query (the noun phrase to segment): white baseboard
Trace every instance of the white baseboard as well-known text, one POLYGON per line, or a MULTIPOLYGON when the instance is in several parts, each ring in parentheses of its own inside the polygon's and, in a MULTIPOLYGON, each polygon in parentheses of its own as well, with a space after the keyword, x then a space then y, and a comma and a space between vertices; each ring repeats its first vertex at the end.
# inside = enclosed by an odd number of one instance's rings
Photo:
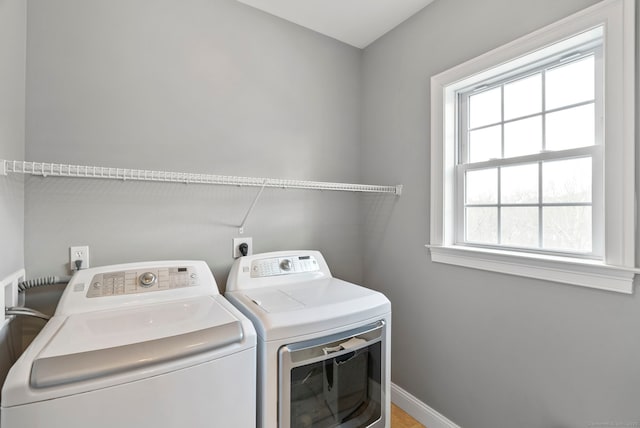
POLYGON ((400 387, 391 382, 391 401, 419 422, 429 428, 462 428, 457 425, 400 387))

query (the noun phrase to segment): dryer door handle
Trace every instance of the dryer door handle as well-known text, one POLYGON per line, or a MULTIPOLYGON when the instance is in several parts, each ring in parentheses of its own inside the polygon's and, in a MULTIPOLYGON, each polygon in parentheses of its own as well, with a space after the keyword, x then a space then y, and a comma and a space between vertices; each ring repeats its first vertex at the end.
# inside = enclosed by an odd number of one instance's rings
POLYGON ((244 337, 242 325, 238 320, 225 324, 174 336, 110 348, 36 359, 32 366, 30 383, 33 388, 45 388, 79 382, 116 375, 131 371, 212 351, 242 341, 244 337))

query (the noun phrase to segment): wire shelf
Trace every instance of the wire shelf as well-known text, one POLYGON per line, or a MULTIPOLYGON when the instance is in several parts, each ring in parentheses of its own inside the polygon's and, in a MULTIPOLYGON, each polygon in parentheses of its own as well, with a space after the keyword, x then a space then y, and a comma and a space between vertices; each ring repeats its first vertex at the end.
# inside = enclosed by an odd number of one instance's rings
POLYGON ((40 162, 0 160, 0 174, 17 173, 34 175, 46 177, 64 177, 121 180, 165 182, 195 184, 202 184, 261 187, 341 191, 351 192, 388 193, 401 196, 402 190, 402 185, 389 186, 312 181, 266 178, 219 175, 165 171, 76 165, 40 162))

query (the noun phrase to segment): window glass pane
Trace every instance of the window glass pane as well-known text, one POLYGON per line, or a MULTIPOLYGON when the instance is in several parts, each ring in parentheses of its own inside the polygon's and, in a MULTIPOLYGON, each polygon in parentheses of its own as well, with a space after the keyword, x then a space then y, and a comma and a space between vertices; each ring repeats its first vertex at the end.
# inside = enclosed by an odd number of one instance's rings
POLYGON ((558 161, 544 162, 542 168, 542 181, 543 203, 569 203, 592 202, 592 160, 590 157, 558 161))
POLYGON ((555 250, 579 252, 592 252, 592 208, 583 206, 561 206, 559 207, 543 207, 543 248, 551 250, 555 250))
POLYGON ((488 169, 469 171, 466 172, 466 204, 496 204, 498 199, 498 177, 496 168, 488 169))
POLYGON ((542 150, 542 116, 536 116, 530 118, 507 123, 504 126, 505 141, 504 148, 504 157, 507 158, 538 153, 542 150))
POLYGON ((594 57, 592 55, 585 58, 548 70, 546 74, 545 88, 546 90, 546 109, 548 110, 574 104, 581 102, 593 100, 595 95, 595 88, 594 57))
POLYGON ((542 75, 540 73, 509 83, 504 86, 504 119, 508 120, 533 114, 541 112, 542 108, 542 75))
POLYGON ((553 151, 590 146, 595 144, 595 137, 594 104, 588 104, 580 107, 567 109, 552 113, 546 115, 546 149, 553 151))
POLYGON ((493 159, 501 158, 501 142, 502 138, 501 133, 501 126, 498 125, 469 132, 469 162, 478 162, 493 159))
POLYGON ((501 210, 501 244, 504 245, 534 248, 538 248, 539 232, 539 228, 538 207, 503 207, 501 210))
POLYGON ((466 223, 465 227, 466 235, 466 241, 474 243, 497 244, 497 207, 468 207, 466 210, 466 223))
POLYGON ((501 122, 501 86, 493 89, 476 94, 469 97, 469 129, 496 123, 501 122))
POLYGON ((501 194, 501 203, 506 204, 523 204, 538 203, 538 193, 539 183, 538 176, 539 168, 537 163, 532 164, 520 165, 501 168, 501 178, 500 182, 501 194))

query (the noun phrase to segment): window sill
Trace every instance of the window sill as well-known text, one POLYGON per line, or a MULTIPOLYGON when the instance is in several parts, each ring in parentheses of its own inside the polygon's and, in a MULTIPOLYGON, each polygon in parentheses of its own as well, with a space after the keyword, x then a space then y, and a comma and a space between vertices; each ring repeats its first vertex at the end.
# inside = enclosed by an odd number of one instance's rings
POLYGON ((589 260, 577 260, 568 258, 539 255, 523 254, 506 251, 482 249, 458 246, 443 246, 425 245, 430 250, 432 262, 436 262, 526 277, 616 292, 628 294, 633 294, 633 282, 636 273, 640 273, 640 269, 607 265, 601 262, 589 260))

